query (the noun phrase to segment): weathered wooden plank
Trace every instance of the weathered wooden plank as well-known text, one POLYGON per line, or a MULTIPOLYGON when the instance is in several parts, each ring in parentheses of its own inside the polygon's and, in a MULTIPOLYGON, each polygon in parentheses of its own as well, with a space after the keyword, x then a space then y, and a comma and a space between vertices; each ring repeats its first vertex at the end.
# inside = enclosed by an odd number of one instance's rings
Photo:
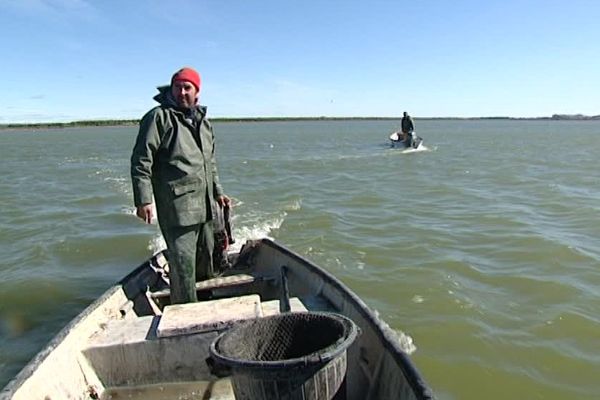
POLYGON ((171 305, 164 308, 163 313, 157 328, 157 336, 159 338, 225 329, 236 322, 261 317, 262 313, 259 295, 254 294, 245 296, 193 303, 171 305))
MULTIPOLYGON (((244 274, 239 274, 223 277, 213 278, 196 283, 196 291, 205 291, 220 288, 243 285, 252 283, 256 280, 253 276, 244 274)), ((170 296, 170 289, 167 288, 162 290, 150 293, 152 298, 161 298, 170 296)))

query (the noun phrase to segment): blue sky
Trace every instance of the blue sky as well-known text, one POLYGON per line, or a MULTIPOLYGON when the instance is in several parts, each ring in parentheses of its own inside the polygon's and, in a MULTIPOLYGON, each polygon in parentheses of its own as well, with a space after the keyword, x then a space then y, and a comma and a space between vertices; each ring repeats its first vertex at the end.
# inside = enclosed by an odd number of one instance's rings
POLYGON ((113 118, 138 119, 155 104, 152 99, 158 85, 168 83, 173 72, 185 65, 194 66, 202 76, 201 103, 206 104, 212 117, 323 116, 399 116, 405 110, 417 117, 461 117, 494 116, 533 117, 564 113, 600 114, 600 1, 456 0, 369 1, 305 0, 128 1, 124 0, 0 0, 0 122, 47 122, 113 118))

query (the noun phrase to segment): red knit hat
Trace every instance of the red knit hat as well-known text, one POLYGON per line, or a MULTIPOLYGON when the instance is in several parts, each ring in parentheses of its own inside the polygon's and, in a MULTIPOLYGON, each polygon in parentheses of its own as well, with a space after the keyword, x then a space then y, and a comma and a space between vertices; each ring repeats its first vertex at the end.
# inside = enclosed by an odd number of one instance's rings
POLYGON ((200 90, 200 85, 201 81, 200 76, 197 71, 193 69, 188 67, 184 67, 178 71, 174 74, 171 80, 171 84, 177 81, 187 81, 191 83, 195 86, 198 91, 200 90))

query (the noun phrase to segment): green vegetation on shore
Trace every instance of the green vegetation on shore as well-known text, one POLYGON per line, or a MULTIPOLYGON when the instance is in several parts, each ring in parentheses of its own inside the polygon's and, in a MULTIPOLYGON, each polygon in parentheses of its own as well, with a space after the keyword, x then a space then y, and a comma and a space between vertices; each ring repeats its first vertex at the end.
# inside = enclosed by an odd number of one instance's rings
MULTIPOLYGON (((139 123, 139 119, 132 119, 128 120, 87 120, 67 122, 45 123, 18 123, 0 124, 0 129, 35 129, 58 128, 85 127, 108 126, 137 126, 139 123)), ((346 120, 400 120, 401 116, 395 117, 328 117, 322 116, 320 117, 256 117, 234 118, 210 118, 214 122, 270 122, 293 121, 333 121, 337 120, 341 121, 346 120)), ((550 120, 554 121, 563 120, 600 120, 600 115, 590 116, 579 114, 555 114, 550 117, 517 118, 500 116, 496 117, 416 117, 415 120, 550 120)))
POLYGON ((139 124, 139 118, 134 120, 97 120, 81 121, 63 122, 31 123, 18 123, 0 124, 0 129, 34 129, 57 128, 83 127, 102 126, 134 126, 139 124))

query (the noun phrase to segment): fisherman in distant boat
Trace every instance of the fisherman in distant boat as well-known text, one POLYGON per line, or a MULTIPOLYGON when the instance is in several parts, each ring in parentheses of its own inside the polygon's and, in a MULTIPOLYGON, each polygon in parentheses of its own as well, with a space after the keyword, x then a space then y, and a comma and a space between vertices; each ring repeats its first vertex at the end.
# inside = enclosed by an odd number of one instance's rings
POLYGON ((172 76, 170 85, 158 87, 159 93, 153 98, 160 104, 148 112, 141 120, 138 134, 131 158, 131 174, 136 215, 149 224, 154 217, 154 208, 152 204, 154 199, 159 224, 167 245, 170 270, 171 303, 184 303, 197 301, 195 282, 215 277, 213 264, 215 247, 214 222, 218 207, 230 207, 230 198, 225 195, 219 181, 215 156, 215 141, 212 127, 206 116, 206 106, 199 106, 200 77, 193 68, 182 68, 172 76))
POLYGON ((402 135, 401 140, 409 147, 412 145, 411 141, 413 133, 415 128, 413 118, 404 110, 403 115, 401 123, 401 129, 402 135))
POLYGON ((390 135, 391 143, 392 147, 399 145, 406 149, 417 149, 422 145, 423 139, 415 134, 415 127, 413 119, 412 119, 405 110, 401 123, 401 130, 390 135))

